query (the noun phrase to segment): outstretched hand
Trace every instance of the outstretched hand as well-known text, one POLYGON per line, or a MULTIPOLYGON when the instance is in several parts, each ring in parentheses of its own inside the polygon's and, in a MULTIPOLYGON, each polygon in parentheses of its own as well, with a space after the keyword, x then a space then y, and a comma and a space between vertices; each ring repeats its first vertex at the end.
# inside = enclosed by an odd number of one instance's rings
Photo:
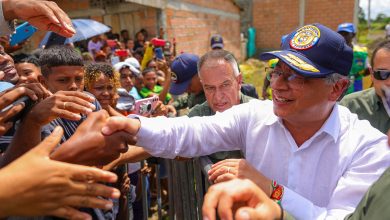
POLYGON ((13 19, 21 19, 27 21, 32 25, 39 29, 47 31, 52 31, 57 33, 65 37, 72 37, 76 32, 73 27, 70 19, 66 13, 53 1, 37 0, 9 0, 5 1, 2 1, 3 7, 3 12, 5 20, 9 21, 13 19))
MULTIPOLYGON (((125 132, 118 130, 120 132, 113 132, 106 135, 102 133, 102 129, 106 124, 109 119, 108 113, 104 110, 100 110, 100 111, 89 114, 87 119, 77 128, 76 132, 51 155, 52 158, 61 161, 94 166, 102 166, 111 162, 120 156, 120 153, 126 152, 128 148, 128 144, 135 144, 135 140, 134 136, 129 135, 125 132)), ((119 118, 126 118, 118 115, 119 118)))
POLYGON ((112 207, 112 202, 102 199, 96 197, 117 198, 121 195, 117 189, 96 183, 99 182, 108 182, 112 183, 117 181, 117 177, 115 174, 95 168, 65 163, 52 160, 49 157, 53 150, 58 144, 63 134, 63 130, 58 126, 54 132, 37 146, 1 170, 0 175, 1 181, 0 186, 1 198, 0 217, 13 216, 38 216, 49 215, 56 216, 68 219, 91 219, 90 216, 77 210, 77 208, 82 207, 108 209, 112 207))
POLYGON ((281 215, 281 210, 276 202, 272 201, 255 183, 247 179, 235 179, 230 181, 216 184, 210 187, 205 196, 202 211, 204 219, 212 220, 216 220, 216 212, 221 219, 231 220, 235 219, 240 220, 254 219, 258 220, 263 219, 278 219, 281 215))

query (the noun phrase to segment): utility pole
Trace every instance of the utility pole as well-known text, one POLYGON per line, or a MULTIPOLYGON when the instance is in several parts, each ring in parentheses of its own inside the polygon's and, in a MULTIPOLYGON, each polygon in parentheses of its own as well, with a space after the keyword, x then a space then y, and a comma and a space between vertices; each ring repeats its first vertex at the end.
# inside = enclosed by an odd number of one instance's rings
POLYGON ((371 11, 371 0, 368 0, 368 15, 367 24, 369 31, 371 27, 371 15, 370 17, 371 11))
POLYGON ((305 10, 306 0, 299 0, 299 25, 300 27, 304 25, 305 23, 305 10))

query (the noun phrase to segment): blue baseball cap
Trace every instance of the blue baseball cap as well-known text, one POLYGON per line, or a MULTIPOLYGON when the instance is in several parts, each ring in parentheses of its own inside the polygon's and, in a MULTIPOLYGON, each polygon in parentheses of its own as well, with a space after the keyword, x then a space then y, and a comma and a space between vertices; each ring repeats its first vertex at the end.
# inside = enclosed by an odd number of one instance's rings
POLYGON ((196 55, 187 53, 183 53, 174 59, 171 65, 172 77, 172 81, 170 89, 170 93, 174 95, 179 95, 184 93, 187 89, 191 81, 192 77, 196 75, 198 71, 197 68, 197 64, 200 58, 196 55))
POLYGON ((259 58, 262 60, 268 60, 276 58, 282 61, 299 74, 306 77, 321 78, 333 73, 338 73, 345 76, 348 76, 352 65, 353 55, 352 49, 346 43, 344 38, 339 34, 327 27, 321 24, 316 23, 314 24, 306 25, 289 34, 286 39, 282 44, 281 50, 262 53, 259 58))
POLYGON ((344 32, 342 31, 346 32, 351 33, 356 33, 356 30, 354 24, 350 23, 343 23, 339 25, 337 29, 337 32, 344 32))
POLYGON ((223 49, 224 45, 222 36, 217 34, 216 34, 212 36, 211 39, 210 45, 212 49, 218 48, 223 49))

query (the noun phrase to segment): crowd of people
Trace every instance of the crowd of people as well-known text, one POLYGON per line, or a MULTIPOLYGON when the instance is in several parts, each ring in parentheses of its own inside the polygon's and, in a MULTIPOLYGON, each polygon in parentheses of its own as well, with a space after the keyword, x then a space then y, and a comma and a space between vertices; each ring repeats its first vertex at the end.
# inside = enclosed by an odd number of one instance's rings
MULTIPOLYGON (((386 40, 375 46, 369 62, 367 49, 352 43, 357 31, 352 23, 341 23, 336 31, 316 23, 303 26, 282 37, 279 50, 262 53, 259 58, 269 63, 266 80, 271 93, 265 87, 260 101, 254 86, 244 83, 238 63, 233 54, 225 50, 222 35, 213 35, 210 41, 210 51, 204 54, 176 53, 176 42, 164 41, 163 36, 149 37, 146 29, 141 29, 132 39, 126 29, 117 34, 111 32, 91 38, 83 49, 80 44, 52 45, 31 53, 11 57, 7 46, 0 46, 0 155, 0 218, 27 219, 34 217, 40 219, 144 219, 141 190, 153 193, 155 182, 153 171, 163 180, 167 176, 165 159, 187 161, 193 158, 204 158, 212 162, 211 169, 202 176, 212 184, 204 198, 203 219, 280 219, 390 219, 387 197, 389 193, 390 136, 385 136, 390 127, 390 41, 386 40), (147 164, 141 167, 140 160, 160 164, 160 170, 154 171, 147 164), (145 176, 150 177, 145 185, 140 183, 145 176)), ((43 30, 52 31, 64 37, 71 37, 75 32, 70 19, 54 2, 38 0, 7 0, 0 3, 0 31, 3 36, 14 32, 14 19, 22 19, 43 30)))

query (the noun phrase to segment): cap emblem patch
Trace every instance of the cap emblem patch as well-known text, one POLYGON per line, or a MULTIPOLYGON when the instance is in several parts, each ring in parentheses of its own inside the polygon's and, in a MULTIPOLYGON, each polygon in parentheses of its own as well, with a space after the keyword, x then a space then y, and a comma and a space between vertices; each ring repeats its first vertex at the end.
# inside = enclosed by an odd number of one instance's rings
POLYGON ((304 50, 309 49, 315 45, 318 41, 320 38, 320 30, 315 26, 311 25, 307 25, 297 30, 290 42, 290 46, 294 49, 299 50, 304 50))

